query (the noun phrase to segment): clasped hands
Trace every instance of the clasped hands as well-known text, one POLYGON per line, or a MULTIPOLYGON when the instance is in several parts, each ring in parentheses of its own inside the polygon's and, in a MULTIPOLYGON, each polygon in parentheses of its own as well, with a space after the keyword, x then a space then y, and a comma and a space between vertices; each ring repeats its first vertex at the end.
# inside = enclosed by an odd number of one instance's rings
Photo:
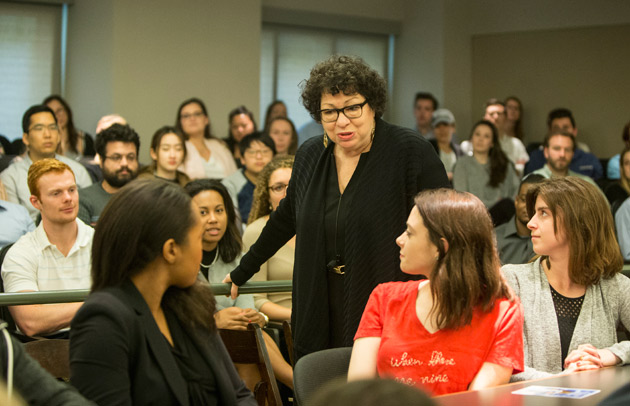
POLYGON ((255 310, 250 308, 246 309, 242 309, 238 307, 228 307, 215 313, 215 321, 218 329, 223 329, 242 330, 246 330, 249 323, 254 323, 259 324, 261 328, 265 326, 266 322, 264 316, 255 310))
POLYGON ((600 350, 590 344, 582 344, 575 350, 569 353, 564 362, 564 373, 569 373, 596 369, 617 364, 620 360, 609 350, 604 349, 600 350))

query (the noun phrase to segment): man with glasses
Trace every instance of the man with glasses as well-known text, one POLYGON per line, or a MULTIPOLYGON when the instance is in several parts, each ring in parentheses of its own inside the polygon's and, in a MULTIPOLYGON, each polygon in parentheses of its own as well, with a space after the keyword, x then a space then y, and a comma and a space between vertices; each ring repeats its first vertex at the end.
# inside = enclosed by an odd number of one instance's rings
POLYGON ((125 185, 136 178, 139 169, 138 154, 140 142, 138 134, 129 126, 116 123, 96 134, 95 148, 100 159, 99 164, 103 174, 103 181, 80 191, 79 196, 79 218, 87 224, 95 225, 109 199, 125 185))
POLYGON ((222 181, 232 198, 237 214, 237 223, 239 219, 243 229, 247 222, 253 199, 253 194, 259 174, 262 170, 271 160, 276 152, 274 143, 272 139, 260 132, 255 132, 246 136, 240 141, 239 146, 241 156, 240 159, 243 167, 222 181))
POLYGON ((48 107, 44 105, 33 105, 25 112, 22 119, 23 135, 22 139, 27 148, 27 152, 22 156, 15 159, 0 175, 2 181, 6 189, 8 201, 19 204, 27 208, 33 221, 38 222, 39 212, 30 202, 31 195, 27 183, 28 170, 33 163, 46 158, 54 158, 68 165, 74 173, 78 187, 82 188, 90 186, 92 182, 87 170, 79 163, 71 159, 56 153, 61 139, 54 112, 48 107))

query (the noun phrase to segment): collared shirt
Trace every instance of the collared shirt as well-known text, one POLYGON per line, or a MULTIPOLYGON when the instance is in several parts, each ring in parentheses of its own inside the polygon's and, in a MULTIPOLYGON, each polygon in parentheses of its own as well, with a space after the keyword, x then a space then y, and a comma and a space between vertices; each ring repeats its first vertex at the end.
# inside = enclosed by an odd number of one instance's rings
POLYGON ((19 239, 7 253, 1 269, 5 292, 58 290, 89 289, 91 282, 90 272, 91 268, 91 249, 94 230, 76 218, 78 230, 77 237, 74 244, 65 257, 49 240, 42 223, 33 231, 26 234, 19 239))
MULTIPOLYGON (((600 161, 596 156, 579 148, 577 148, 570 164, 569 169, 573 171, 589 177, 596 180, 603 176, 603 169, 600 161)), ((531 152, 530 157, 530 161, 527 163, 525 172, 526 174, 545 166, 546 161, 543 149, 541 148, 531 152)))
POLYGON ((499 254, 502 265, 509 264, 523 264, 528 262, 535 254, 530 236, 520 236, 517 231, 516 224, 516 219, 514 215, 508 222, 498 226, 495 230, 499 254))
MULTIPOLYGON (((534 174, 538 174, 543 176, 548 179, 554 177, 554 176, 548 164, 546 164, 540 169, 536 170, 531 173, 534 174)), ((593 179, 589 177, 573 171, 569 169, 567 176, 574 176, 582 179, 592 184, 598 188, 596 189, 601 190, 593 180, 593 179)))
MULTIPOLYGON (((27 182, 28 170, 33 162, 27 153, 22 156, 15 159, 8 168, 1 173, 0 177, 6 189, 8 201, 19 204, 26 207, 32 220, 36 221, 40 212, 31 205, 30 200, 31 194, 27 182)), ((74 173, 77 186, 80 188, 91 186, 92 181, 86 169, 79 163, 66 157, 57 154, 54 158, 68 165, 74 173)))
POLYGON ((27 211, 23 206, 16 204, 0 200, 0 249, 7 245, 15 242, 23 235, 35 229, 34 224, 27 211))

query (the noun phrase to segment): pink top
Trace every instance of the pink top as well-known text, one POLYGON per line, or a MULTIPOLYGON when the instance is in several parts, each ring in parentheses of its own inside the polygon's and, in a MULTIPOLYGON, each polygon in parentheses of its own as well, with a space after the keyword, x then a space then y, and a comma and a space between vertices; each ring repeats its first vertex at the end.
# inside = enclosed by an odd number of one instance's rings
POLYGON ((187 156, 179 170, 187 174, 191 179, 210 178, 215 178, 222 179, 230 175, 237 170, 236 164, 232 155, 229 150, 221 140, 215 139, 203 139, 206 146, 212 153, 208 162, 201 156, 196 148, 190 141, 186 141, 187 156))
POLYGON ((457 330, 443 329, 430 334, 419 320, 416 313, 416 301, 420 284, 429 281, 393 282, 378 285, 373 291, 363 314, 355 339, 363 337, 381 337, 377 361, 378 376, 395 378, 399 382, 418 387, 435 395, 465 391, 485 361, 512 368, 514 373, 524 371, 523 343, 523 316, 521 303, 516 297, 513 302, 504 299, 498 300, 490 312, 484 313, 479 310, 474 312, 471 324, 457 330))

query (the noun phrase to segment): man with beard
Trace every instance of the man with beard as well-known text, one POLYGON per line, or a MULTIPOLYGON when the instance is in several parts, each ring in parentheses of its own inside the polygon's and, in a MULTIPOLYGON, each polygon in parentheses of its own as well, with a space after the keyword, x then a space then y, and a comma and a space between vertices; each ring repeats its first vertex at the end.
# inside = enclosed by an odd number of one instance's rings
MULTIPOLYGON (((37 160, 30 166, 27 176, 27 183, 31 193, 30 202, 41 214, 42 221, 35 230, 24 235, 10 248, 2 265, 2 278, 6 292, 19 292, 82 289, 88 289, 90 285, 91 249, 94 230, 77 219, 78 207, 78 194, 75 176, 72 170, 67 164, 52 158, 37 160)), ((10 306, 9 309, 20 331, 29 336, 47 336, 51 338, 67 338, 70 322, 82 303, 62 303, 56 304, 10 306)))
POLYGON ((79 218, 87 224, 94 226, 97 222, 103 209, 113 194, 137 176, 138 170, 138 154, 140 141, 137 133, 129 126, 116 123, 98 133, 95 142, 95 149, 100 158, 100 165, 103 175, 103 181, 81 190, 79 194, 79 218))
POLYGON ((521 264, 526 263, 535 255, 530 236, 531 232, 527 226, 530 218, 527 212, 526 201, 526 196, 532 185, 545 181, 545 177, 535 174, 531 174, 522 180, 515 201, 515 215, 507 222, 498 226, 495 230, 497 241, 497 246, 502 264, 521 264))
POLYGON ((576 148, 575 138, 573 134, 562 129, 552 129, 545 139, 543 144, 544 148, 543 150, 544 156, 547 162, 542 168, 532 172, 534 174, 538 174, 547 178, 569 176, 575 176, 585 180, 596 186, 595 182, 589 177, 573 171, 568 168, 573 158, 576 148))

